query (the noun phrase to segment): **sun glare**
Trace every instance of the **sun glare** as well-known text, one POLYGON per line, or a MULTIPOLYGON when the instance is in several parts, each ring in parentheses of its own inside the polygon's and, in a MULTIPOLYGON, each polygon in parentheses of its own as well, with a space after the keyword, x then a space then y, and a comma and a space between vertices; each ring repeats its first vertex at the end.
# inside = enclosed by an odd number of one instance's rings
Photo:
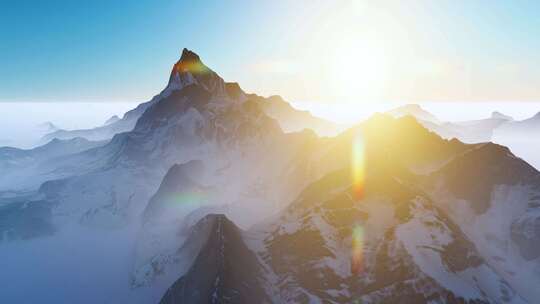
POLYGON ((366 101, 376 100, 382 97, 386 83, 387 73, 387 61, 383 50, 379 49, 374 45, 368 41, 363 43, 349 39, 349 41, 342 42, 336 49, 331 70, 332 87, 336 95, 346 101, 366 101))
POLYGON ((364 193, 365 179, 365 162, 364 141, 361 133, 359 131, 355 137, 352 144, 352 151, 351 168, 352 172, 353 192, 355 199, 361 199, 364 193))
MULTIPOLYGON (((352 157, 351 162, 352 184, 354 199, 359 200, 363 198, 365 185, 365 151, 364 140, 361 132, 359 131, 355 136, 352 143, 352 157)), ((363 250, 364 240, 364 230, 361 225, 357 225, 353 228, 352 235, 352 251, 351 272, 354 274, 358 274, 362 272, 363 268, 363 258, 364 254, 363 250)))
POLYGON ((363 268, 364 252, 363 253, 364 239, 364 231, 363 226, 357 225, 353 228, 352 241, 352 253, 351 272, 354 274, 358 274, 362 272, 363 268))

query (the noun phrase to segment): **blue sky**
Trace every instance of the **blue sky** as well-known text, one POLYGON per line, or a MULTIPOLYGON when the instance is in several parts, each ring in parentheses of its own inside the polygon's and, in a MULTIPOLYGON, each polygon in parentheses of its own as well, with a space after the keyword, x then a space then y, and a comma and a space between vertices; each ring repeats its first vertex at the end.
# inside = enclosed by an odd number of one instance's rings
POLYGON ((447 100, 475 101, 492 100, 516 101, 540 99, 540 2, 536 1, 269 1, 184 1, 174 0, 102 1, 1 1, 0 10, 0 100, 117 101, 143 101, 158 93, 166 83, 171 66, 178 58, 182 48, 187 47, 199 53, 205 63, 229 81, 237 81, 247 90, 265 95, 280 94, 293 101, 334 102, 338 100, 408 100, 412 101, 447 100))

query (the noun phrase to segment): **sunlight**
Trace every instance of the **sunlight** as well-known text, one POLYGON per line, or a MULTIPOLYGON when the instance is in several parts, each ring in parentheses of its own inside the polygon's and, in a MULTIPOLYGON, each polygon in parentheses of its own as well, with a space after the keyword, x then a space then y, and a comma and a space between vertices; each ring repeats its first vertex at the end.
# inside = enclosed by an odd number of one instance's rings
POLYGON ((383 95, 387 79, 387 59, 385 53, 382 48, 377 47, 376 42, 364 38, 361 42, 353 37, 347 37, 336 46, 331 71, 332 87, 336 95, 346 101, 363 101, 380 99, 383 95))
POLYGON ((365 179, 365 150, 363 137, 361 133, 362 132, 358 132, 355 137, 352 144, 352 156, 351 165, 353 185, 353 192, 355 199, 361 199, 364 193, 365 179))
POLYGON ((171 193, 169 197, 167 197, 166 202, 169 206, 177 208, 195 207, 199 206, 205 202, 206 198, 206 194, 200 191, 187 191, 183 192, 175 192, 171 193))
POLYGON ((364 252, 363 254, 364 238, 364 230, 362 226, 357 225, 353 228, 352 241, 352 253, 351 272, 354 274, 358 274, 362 272, 363 266, 363 260, 364 252))

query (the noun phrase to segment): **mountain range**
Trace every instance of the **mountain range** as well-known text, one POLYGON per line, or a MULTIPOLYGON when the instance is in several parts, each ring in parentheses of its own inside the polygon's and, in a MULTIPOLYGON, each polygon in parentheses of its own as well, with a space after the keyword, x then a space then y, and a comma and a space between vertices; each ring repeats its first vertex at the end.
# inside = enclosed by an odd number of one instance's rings
POLYGON ((514 154, 522 158, 537 168, 540 168, 540 142, 535 135, 540 131, 540 115, 537 114, 532 117, 522 120, 515 120, 511 117, 494 110, 489 118, 468 121, 452 122, 441 121, 432 114, 423 109, 419 105, 413 104, 408 104, 389 111, 386 113, 395 117, 412 116, 425 127, 431 131, 436 133, 443 138, 448 139, 456 138, 465 143, 471 143, 494 142, 509 147, 514 154))
MULTIPOLYGON (((105 234, 131 226, 134 243, 126 248, 132 262, 125 276, 131 291, 148 290, 157 295, 152 301, 158 303, 536 303, 540 298, 538 270, 540 266, 540 172, 505 147, 488 141, 504 128, 519 133, 524 124, 497 113, 486 120, 448 125, 414 105, 375 116, 347 129, 293 108, 278 96, 266 98, 244 92, 238 84, 226 81, 204 64, 198 55, 184 48, 180 59, 174 64, 166 88, 153 99, 93 130, 56 131, 48 136, 49 143, 31 150, 1 148, 0 165, 6 177, 0 179, 0 246, 53 238, 78 227, 105 234)), ((99 290, 90 288, 76 300, 80 303, 96 303, 99 290)), ((108 302, 145 302, 136 296, 110 294, 108 302)), ((6 302, 24 302, 26 294, 16 294, 6 302)))

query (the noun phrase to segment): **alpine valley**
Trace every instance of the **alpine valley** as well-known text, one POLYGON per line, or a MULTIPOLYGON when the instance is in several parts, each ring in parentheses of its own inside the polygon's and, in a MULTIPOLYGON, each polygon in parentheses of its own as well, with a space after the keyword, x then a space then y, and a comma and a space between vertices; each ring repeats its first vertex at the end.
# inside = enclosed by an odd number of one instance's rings
POLYGON ((0 147, 0 249, 2 261, 0 301, 6 303, 408 303, 539 303, 540 292, 540 172, 503 146, 489 142, 492 138, 536 126, 533 121, 518 122, 497 112, 485 121, 448 125, 413 106, 374 116, 348 128, 294 109, 279 96, 264 97, 244 92, 238 83, 227 82, 204 64, 196 53, 186 49, 174 65, 165 89, 149 101, 99 127, 85 130, 54 130, 44 138, 45 144, 31 150, 0 147), (56 279, 49 279, 47 272, 57 273, 56 279))

